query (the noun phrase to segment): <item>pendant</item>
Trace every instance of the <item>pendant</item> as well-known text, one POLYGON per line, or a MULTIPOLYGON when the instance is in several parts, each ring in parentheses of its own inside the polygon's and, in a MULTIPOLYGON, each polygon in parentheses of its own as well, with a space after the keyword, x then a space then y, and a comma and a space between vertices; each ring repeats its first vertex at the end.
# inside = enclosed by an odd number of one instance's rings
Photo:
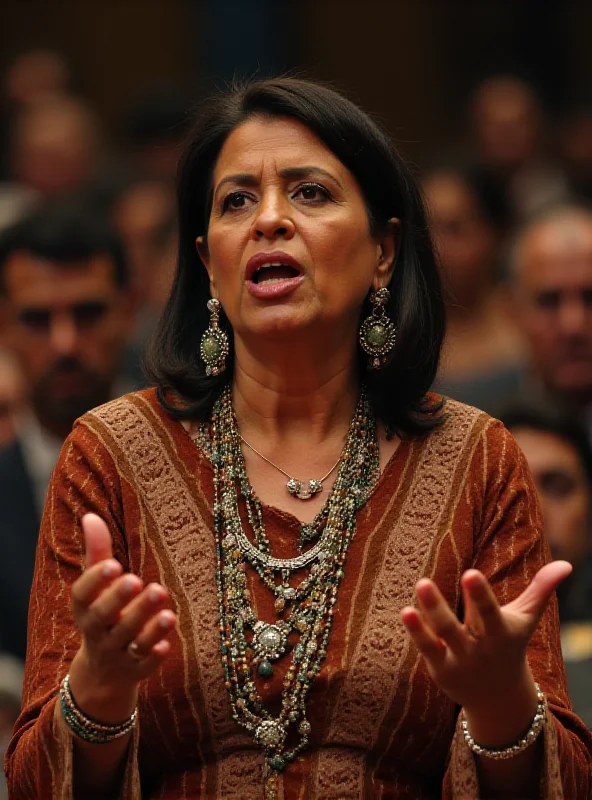
POLYGON ((312 479, 306 482, 298 480, 294 478, 290 478, 286 485, 286 487, 291 494, 302 500, 307 500, 323 490, 322 482, 319 480, 312 479))
POLYGON ((277 624, 270 624, 259 621, 253 626, 254 636, 252 645, 258 659, 264 663, 279 659, 285 652, 287 645, 287 638, 290 631, 290 626, 286 624, 282 619, 277 624))

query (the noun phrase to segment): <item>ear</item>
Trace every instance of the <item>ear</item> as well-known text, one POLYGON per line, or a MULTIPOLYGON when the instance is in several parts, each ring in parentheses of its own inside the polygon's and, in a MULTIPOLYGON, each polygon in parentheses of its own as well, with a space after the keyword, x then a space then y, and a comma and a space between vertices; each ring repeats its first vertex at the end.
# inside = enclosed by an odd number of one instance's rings
POLYGON ((396 218, 391 218, 387 224, 387 229, 385 233, 377 238, 376 242, 377 246, 377 261, 373 281, 373 288, 375 291, 388 285, 391 279, 393 273, 400 235, 400 220, 396 218))
POLYGON ((213 271, 211 265, 211 261, 206 239, 203 235, 196 238, 196 247, 198 254, 208 273, 210 285, 210 289, 212 297, 217 298, 217 291, 213 271))

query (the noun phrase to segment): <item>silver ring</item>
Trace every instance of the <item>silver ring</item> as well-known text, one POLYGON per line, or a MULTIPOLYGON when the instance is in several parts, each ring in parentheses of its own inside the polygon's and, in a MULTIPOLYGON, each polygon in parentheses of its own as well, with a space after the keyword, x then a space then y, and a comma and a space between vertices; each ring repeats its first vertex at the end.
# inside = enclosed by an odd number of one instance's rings
POLYGON ((145 657, 140 651, 138 644, 134 640, 127 645, 127 651, 130 657, 136 661, 142 661, 145 657))

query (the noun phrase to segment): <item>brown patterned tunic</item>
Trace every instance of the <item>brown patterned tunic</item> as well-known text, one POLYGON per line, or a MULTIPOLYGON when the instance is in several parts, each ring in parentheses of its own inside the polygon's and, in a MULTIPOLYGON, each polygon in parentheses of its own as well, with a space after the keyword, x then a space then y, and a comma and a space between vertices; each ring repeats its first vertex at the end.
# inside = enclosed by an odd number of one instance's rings
MULTIPOLYGON (((12 800, 71 799, 72 745, 69 731, 55 710, 57 689, 80 642, 70 612, 70 585, 80 574, 83 557, 80 518, 90 510, 104 517, 113 535, 115 554, 127 570, 168 587, 179 622, 171 653, 159 671, 141 686, 140 723, 134 736, 121 795, 126 800, 203 798, 262 799, 262 756, 250 736, 232 720, 220 655, 212 509, 212 467, 184 430, 161 409, 152 389, 116 400, 82 417, 64 446, 50 489, 41 530, 30 612, 30 630, 23 708, 6 760, 12 800)), ((359 513, 357 531, 349 551, 326 662, 310 694, 311 747, 282 774, 280 795, 287 800, 377 798, 477 798, 478 788, 473 757, 455 729, 458 710, 431 681, 398 616, 403 606, 412 602, 415 582, 424 575, 434 579, 454 609, 460 607, 460 575, 471 566, 483 571, 504 604, 520 593, 549 555, 542 540, 537 502, 523 458, 504 427, 481 412, 449 400, 447 422, 428 435, 403 441, 386 468, 370 500, 359 513)), ((551 604, 530 644, 530 665, 550 701, 541 795, 549 800, 587 798, 592 790, 592 747, 590 735, 570 709, 559 645, 556 606, 551 604)), ((281 557, 294 556, 299 524, 291 515, 266 507, 263 515, 274 549, 281 557)), ((274 620, 272 597, 255 576, 250 576, 259 618, 274 620)), ((272 679, 259 685, 270 707, 279 702, 283 675, 280 667, 272 679)))

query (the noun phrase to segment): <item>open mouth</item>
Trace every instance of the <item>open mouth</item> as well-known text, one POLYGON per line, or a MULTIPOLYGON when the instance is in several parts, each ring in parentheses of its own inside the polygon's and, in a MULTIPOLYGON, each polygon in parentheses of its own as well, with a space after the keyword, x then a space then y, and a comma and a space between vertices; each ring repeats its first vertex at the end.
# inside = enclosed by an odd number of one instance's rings
POLYGON ((265 284, 267 285, 293 279, 299 277, 301 273, 294 267, 278 262, 263 264, 256 269, 251 278, 252 282, 259 285, 265 284))

